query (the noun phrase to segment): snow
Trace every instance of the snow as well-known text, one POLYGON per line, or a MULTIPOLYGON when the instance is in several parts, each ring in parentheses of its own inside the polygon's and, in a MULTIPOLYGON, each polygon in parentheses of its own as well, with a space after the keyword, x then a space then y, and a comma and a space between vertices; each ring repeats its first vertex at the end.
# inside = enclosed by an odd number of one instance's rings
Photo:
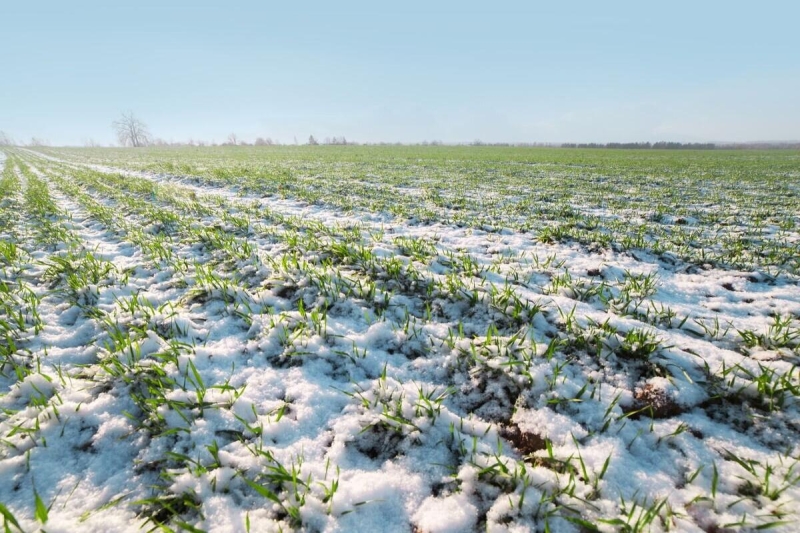
MULTIPOLYGON (((669 502, 651 528, 700 531, 742 520, 792 520, 800 498, 796 468, 798 455, 797 346, 744 346, 737 331, 767 332, 779 315, 798 328, 800 293, 797 277, 786 273, 770 283, 760 281, 757 272, 718 268, 682 269, 654 256, 539 242, 530 234, 396 220, 385 214, 348 213, 302 201, 252 197, 174 177, 123 169, 124 176, 165 186, 212 209, 208 215, 188 215, 180 205, 150 199, 148 205, 171 209, 192 222, 185 227, 226 228, 223 213, 238 214, 250 206, 338 231, 351 225, 383 236, 360 240, 382 262, 395 258, 441 286, 428 295, 397 280, 394 294, 367 293, 370 275, 351 262, 279 268, 279 259, 290 256, 285 226, 264 219, 248 234, 230 233, 253 247, 255 254, 235 261, 179 227, 169 239, 169 248, 189 265, 186 271, 152 256, 131 238, 132 227, 154 232, 149 213, 78 176, 82 168, 103 174, 120 169, 14 152, 30 166, 15 201, 22 203, 31 178, 44 180, 60 213, 54 217, 80 244, 45 247, 33 238, 37 220, 31 215, 3 236, 29 251, 20 275, 5 267, 0 280, 25 282, 40 300, 41 332, 20 332, 15 361, 37 361, 21 379, 3 368, 0 402, 0 499, 26 530, 36 528, 34 489, 49 507, 47 531, 129 531, 177 520, 205 530, 258 531, 529 531, 577 531, 573 512, 609 531, 616 529, 602 521, 627 516, 625 506, 669 502), (612 297, 617 297, 633 275, 656 276, 656 289, 628 311, 670 308, 676 318, 651 324, 634 312, 615 312, 598 297, 577 298, 578 284, 605 281, 612 297), (110 262, 115 270, 70 302, 68 284, 46 279, 47 264, 70 250, 110 262), (491 284, 541 308, 511 328, 513 304, 491 304, 491 284), (654 335, 660 348, 645 360, 624 353, 626 334, 640 330, 654 335), (404 256, 394 240, 400 236, 434 242, 435 253, 426 261, 404 256), (120 224, 112 228, 98 219, 78 192, 115 212, 120 224), (450 257, 467 257, 486 269, 476 276, 457 271, 450 257), (225 287, 203 285, 202 264, 229 282, 225 287), (616 331, 599 341, 579 339, 604 325, 616 331), (758 404, 770 390, 782 406, 770 412, 758 404), (569 272, 572 286, 551 289, 554 278, 569 272), (528 258, 551 256, 563 264, 545 267, 528 258), (460 290, 448 294, 447 281, 454 276, 464 282, 460 290), (173 504, 175 518, 157 502, 190 497, 173 504), (735 392, 736 401, 720 402, 714 396, 735 392), (763 491, 749 498, 745 479, 763 491), (272 491, 279 503, 258 492, 253 484, 272 491), (310 317, 325 308, 325 320, 310 317), (323 291, 336 280, 338 290, 323 291)), ((321 235, 319 247, 305 256, 331 257, 325 242, 341 236, 321 235)), ((792 531, 792 523, 775 526, 775 531, 792 531)))
POLYGON ((430 497, 423 501, 413 518, 418 527, 429 533, 454 533, 472 530, 476 525, 478 517, 478 509, 470 501, 469 497, 463 493, 449 496, 442 498, 430 497))

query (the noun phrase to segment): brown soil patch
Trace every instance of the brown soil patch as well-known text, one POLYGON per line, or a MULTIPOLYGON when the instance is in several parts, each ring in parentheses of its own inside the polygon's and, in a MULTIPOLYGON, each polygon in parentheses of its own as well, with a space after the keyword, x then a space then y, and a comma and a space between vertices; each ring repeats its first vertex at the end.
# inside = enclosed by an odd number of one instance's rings
POLYGON ((641 414, 648 415, 654 418, 668 418, 679 415, 682 411, 681 407, 668 396, 665 391, 650 384, 648 384, 641 388, 637 388, 634 394, 636 402, 636 410, 647 408, 641 414))
POLYGON ((500 428, 499 435, 511 443, 517 452, 524 456, 531 455, 537 451, 546 449, 546 443, 545 439, 538 435, 533 433, 524 432, 515 424, 510 424, 500 428))

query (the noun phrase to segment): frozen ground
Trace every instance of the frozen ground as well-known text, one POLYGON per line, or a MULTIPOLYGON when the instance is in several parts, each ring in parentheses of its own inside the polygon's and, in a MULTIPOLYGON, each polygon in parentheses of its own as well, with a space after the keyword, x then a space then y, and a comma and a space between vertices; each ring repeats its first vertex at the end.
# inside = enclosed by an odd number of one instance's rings
MULTIPOLYGON (((191 178, 12 149, 5 160, 0 189, 0 480, 0 507, 9 530, 122 531, 156 528, 249 531, 638 531, 795 530, 799 502, 800 287, 796 273, 778 268, 745 268, 689 261, 671 252, 642 247, 595 246, 541 237, 540 233, 431 220, 423 224, 385 211, 337 209, 338 203, 259 194, 191 178)), ((617 211, 586 205, 575 208, 613 219, 617 211)), ((790 229, 782 246, 797 240, 790 229)))

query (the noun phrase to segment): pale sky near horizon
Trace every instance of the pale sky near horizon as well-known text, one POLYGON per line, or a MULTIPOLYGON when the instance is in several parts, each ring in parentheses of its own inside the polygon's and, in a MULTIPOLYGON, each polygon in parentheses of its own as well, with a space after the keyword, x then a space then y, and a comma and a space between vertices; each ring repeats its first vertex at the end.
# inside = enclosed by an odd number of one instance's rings
POLYGON ((231 131, 246 140, 268 136, 285 143, 343 135, 354 141, 534 142, 715 141, 799 140, 800 128, 800 1, 722 2, 608 2, 299 2, 295 4, 247 1, 0 2, 0 129, 24 142, 36 135, 55 144, 79 144, 90 138, 105 144, 115 140, 109 123, 128 109, 148 124, 153 136, 176 141, 192 139, 223 141, 231 131))

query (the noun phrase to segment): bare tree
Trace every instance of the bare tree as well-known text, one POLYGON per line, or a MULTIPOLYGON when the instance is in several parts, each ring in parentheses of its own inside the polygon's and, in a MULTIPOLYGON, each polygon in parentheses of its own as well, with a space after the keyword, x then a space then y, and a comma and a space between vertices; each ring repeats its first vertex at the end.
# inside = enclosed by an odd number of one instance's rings
POLYGON ((40 138, 34 137, 33 136, 27 146, 36 147, 49 146, 49 142, 47 140, 40 138))
POLYGON ((122 113, 120 118, 111 123, 116 133, 120 145, 125 146, 140 147, 148 145, 150 141, 150 134, 145 123, 135 117, 131 111, 126 113, 122 113))
POLYGON ((313 135, 310 135, 308 141, 307 145, 318 145, 318 142, 313 135))
POLYGON ((11 146, 15 144, 14 138, 2 131, 0 131, 0 146, 11 146))
POLYGON ((230 133, 225 144, 228 145, 236 146, 239 142, 238 136, 234 133, 230 133))

